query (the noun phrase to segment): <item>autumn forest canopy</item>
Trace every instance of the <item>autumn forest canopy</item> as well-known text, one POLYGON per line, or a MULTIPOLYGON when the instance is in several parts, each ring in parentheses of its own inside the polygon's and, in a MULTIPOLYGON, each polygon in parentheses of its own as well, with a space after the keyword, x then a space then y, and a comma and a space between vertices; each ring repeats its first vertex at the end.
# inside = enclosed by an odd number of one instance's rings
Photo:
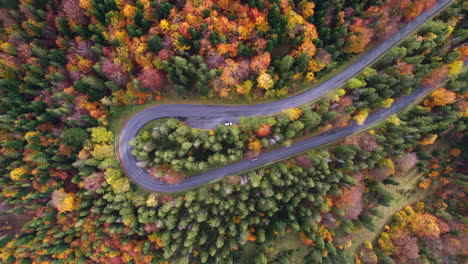
POLYGON ((130 142, 137 166, 160 182, 172 187, 194 175, 300 142, 331 130, 364 123, 376 111, 393 108, 398 101, 420 89, 426 89, 428 95, 373 127, 322 147, 176 194, 153 193, 132 181, 121 167, 115 149, 126 120, 149 104, 194 103, 234 103, 251 104, 266 100, 274 101, 309 89, 340 72, 402 27, 436 5, 437 0, 327 0, 19 0, 0 3, 0 262, 9 264, 38 263, 379 263, 464 263, 466 259, 466 200, 468 143, 466 133, 468 110, 468 75, 464 67, 468 60, 467 3, 459 0, 454 1, 358 74, 317 100, 266 116, 241 116, 236 124, 223 123, 212 129, 194 128, 177 116, 151 121, 130 142))

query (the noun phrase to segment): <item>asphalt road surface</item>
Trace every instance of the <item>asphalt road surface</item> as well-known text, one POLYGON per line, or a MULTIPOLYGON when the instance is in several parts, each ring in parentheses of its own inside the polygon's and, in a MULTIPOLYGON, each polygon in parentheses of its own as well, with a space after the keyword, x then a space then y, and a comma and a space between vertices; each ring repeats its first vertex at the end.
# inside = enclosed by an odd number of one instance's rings
POLYGON ((205 129, 212 128, 227 121, 237 123, 240 116, 249 116, 273 114, 289 108, 296 107, 318 99, 338 87, 357 74, 425 22, 449 4, 453 0, 440 0, 432 9, 422 14, 404 26, 396 33, 363 56, 357 61, 338 74, 314 88, 297 95, 273 102, 263 104, 231 106, 215 105, 190 105, 186 104, 160 105, 147 108, 132 116, 126 123, 120 135, 118 149, 119 162, 129 177, 144 188, 153 191, 164 193, 178 192, 211 182, 217 179, 289 157, 294 154, 304 152, 308 150, 337 140, 353 134, 381 121, 398 112, 432 91, 432 87, 421 87, 415 90, 411 95, 400 98, 390 108, 379 110, 369 115, 363 125, 352 124, 346 127, 337 128, 316 136, 291 145, 261 154, 256 161, 244 160, 184 179, 179 185, 171 185, 163 182, 149 175, 142 169, 136 165, 137 161, 131 153, 130 142, 144 125, 155 119, 171 117, 182 119, 191 126, 205 129))

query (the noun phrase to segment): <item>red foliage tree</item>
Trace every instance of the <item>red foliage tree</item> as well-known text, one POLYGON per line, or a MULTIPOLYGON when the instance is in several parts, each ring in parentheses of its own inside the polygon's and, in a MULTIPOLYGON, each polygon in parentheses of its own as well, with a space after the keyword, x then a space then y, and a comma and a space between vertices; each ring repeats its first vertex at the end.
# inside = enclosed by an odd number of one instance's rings
POLYGON ((91 191, 95 191, 101 187, 105 179, 103 173, 92 173, 94 174, 84 177, 83 184, 84 182, 84 188, 89 190, 91 191))
POLYGON ((345 212, 343 218, 353 220, 357 219, 362 210, 362 197, 363 191, 361 187, 352 187, 348 189, 344 189, 343 194, 336 203, 337 207, 340 208, 344 209, 345 212))
POLYGON ((128 80, 129 77, 127 72, 125 72, 121 66, 116 64, 109 60, 105 60, 102 65, 102 69, 104 73, 108 79, 114 82, 118 85, 123 87, 127 84, 128 80))
POLYGON ((144 229, 147 234, 151 234, 157 231, 158 229, 155 223, 146 223, 144 227, 144 229))
POLYGON ((29 45, 25 44, 21 44, 16 48, 17 50, 17 56, 21 59, 25 61, 32 56, 32 51, 29 45))
POLYGON ((407 154, 400 158, 395 161, 396 166, 399 171, 405 172, 409 170, 415 166, 418 160, 416 153, 412 152, 411 153, 407 153, 407 154))
POLYGON ((397 236, 399 237, 393 241, 393 245, 395 246, 397 253, 398 257, 402 259, 400 263, 406 263, 408 258, 409 259, 415 259, 419 257, 419 248, 417 244, 417 238, 413 237, 412 237, 406 233, 402 234, 397 236))
POLYGON ((399 19, 394 16, 392 17, 389 12, 391 8, 388 6, 379 7, 377 6, 372 6, 367 9, 365 14, 366 20, 370 28, 373 28, 375 35, 382 39, 388 38, 391 34, 395 33, 398 28, 398 23, 399 19))
POLYGON ((88 22, 88 18, 85 14, 85 10, 80 7, 79 4, 80 0, 66 0, 63 6, 63 11, 64 11, 67 18, 73 22, 74 22, 79 25, 84 25, 88 22))
POLYGON ((141 86, 148 89, 152 92, 154 93, 157 91, 161 90, 163 86, 165 81, 165 77, 164 73, 160 70, 154 68, 148 67, 143 70, 138 77, 141 86))
POLYGON ((237 71, 237 76, 243 81, 248 79, 250 74, 249 64, 249 60, 247 59, 242 59, 239 61, 239 65, 237 71))
POLYGON ((451 255, 466 255, 466 247, 468 240, 466 236, 457 237, 450 235, 448 236, 444 236, 441 243, 444 253, 451 255))
POLYGON ((94 53, 91 49, 93 45, 91 41, 81 41, 76 43, 76 52, 81 56, 87 59, 93 60, 97 59, 96 53, 94 53))
POLYGON ((378 145, 378 144, 375 138, 372 134, 366 133, 364 134, 363 134, 346 138, 343 142, 343 145, 357 145, 363 150, 370 152, 374 150, 378 145))
POLYGON ((167 60, 168 62, 173 55, 173 52, 171 50, 167 49, 163 49, 157 53, 159 54, 157 55, 158 59, 163 60, 167 60))
POLYGON ((224 57, 218 54, 218 52, 214 50, 210 50, 205 57, 205 60, 209 68, 212 69, 219 67, 224 61, 224 57))
POLYGON ((261 125, 260 125, 258 129, 255 132, 257 136, 262 137, 266 136, 270 133, 271 129, 269 125, 265 124, 261 125))
POLYGON ((165 182, 172 185, 176 185, 180 183, 184 177, 184 174, 177 172, 171 169, 168 169, 164 174, 164 175, 161 179, 161 181, 165 182))
POLYGON ((297 165, 301 167, 312 167, 312 161, 305 155, 298 155, 300 156, 296 156, 295 160, 297 165))
POLYGON ((4 8, 3 8, 1 9, 0 10, 0 21, 5 28, 8 27, 9 27, 14 24, 16 22, 11 15, 9 10, 4 8))

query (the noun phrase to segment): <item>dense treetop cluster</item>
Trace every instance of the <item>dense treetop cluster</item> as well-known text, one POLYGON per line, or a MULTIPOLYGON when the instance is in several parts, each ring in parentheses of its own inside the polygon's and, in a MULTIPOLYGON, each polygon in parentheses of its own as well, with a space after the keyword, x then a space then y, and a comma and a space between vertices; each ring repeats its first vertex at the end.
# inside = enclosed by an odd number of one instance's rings
POLYGON ((39 86, 44 83, 37 76, 45 76, 61 89, 72 86, 74 90, 89 94, 91 102, 101 100, 108 105, 141 103, 175 91, 180 95, 196 95, 206 97, 236 98, 244 96, 249 100, 262 97, 283 96, 295 90, 292 81, 305 77, 310 81, 332 70, 348 59, 351 54, 360 53, 373 41, 386 37, 397 30, 400 22, 407 22, 432 6, 435 0, 414 2, 398 1, 361 1, 348 3, 344 1, 265 1, 216 1, 150 1, 146 0, 130 1, 67 0, 58 2, 52 1, 21 1, 18 12, 1 11, 4 23, 2 47, 7 64, 18 66, 25 63, 42 69, 30 72, 29 80, 39 86), (44 55, 45 51, 54 63, 47 67, 45 61, 32 59, 44 55))
MULTIPOLYGON (((453 27, 464 22, 455 18, 447 19, 441 17, 422 26, 418 32, 387 53, 374 65, 365 69, 362 73, 349 80, 345 85, 329 96, 311 104, 285 110, 272 116, 262 116, 240 117, 238 126, 226 126, 222 124, 210 131, 192 128, 174 119, 156 125, 134 139, 132 153, 139 161, 138 166, 145 168, 151 175, 174 184, 179 182, 185 174, 189 175, 239 160, 244 157, 253 157, 274 147, 287 146, 305 136, 312 136, 339 127, 343 127, 355 122, 362 124, 370 113, 381 108, 390 108, 395 100, 404 95, 410 95, 418 86, 437 87, 445 80, 456 75, 463 68, 465 48, 463 41, 464 30, 458 26, 455 30, 453 27)), ((440 106, 456 101, 457 96, 454 92, 439 88, 424 104, 429 107, 440 106)))
MULTIPOLYGON (((381 238, 379 260, 400 254, 405 242, 409 245, 404 257, 411 259, 418 254, 431 258, 423 250, 428 247, 414 244, 426 241, 424 232, 414 235, 393 233, 394 225, 403 225, 409 231, 421 216, 438 214, 446 220, 436 223, 440 230, 452 215, 455 223, 438 237, 457 245, 460 227, 456 211, 459 203, 449 197, 464 191, 465 178, 458 173, 466 173, 457 164, 466 162, 466 149, 450 148, 451 161, 432 160, 433 156, 447 155, 436 148, 439 139, 448 140, 447 146, 461 141, 467 124, 467 75, 460 69, 468 59, 466 20, 466 6, 458 0, 418 33, 393 50, 369 71, 370 75, 356 77, 330 100, 280 114, 281 123, 245 122, 247 132, 241 133, 237 127, 224 127, 215 132, 192 130, 173 119, 164 120, 166 128, 154 132, 173 138, 162 147, 175 148, 182 154, 177 164, 162 164, 167 181, 177 180, 177 168, 200 169, 186 166, 187 153, 216 162, 224 158, 234 159, 243 155, 246 148, 258 148, 277 133, 293 138, 323 120, 338 125, 365 119, 365 109, 372 110, 393 103, 387 100, 410 92, 419 84, 438 88, 450 74, 453 79, 410 111, 392 117, 383 126, 347 139, 336 146, 315 150, 261 169, 230 177, 214 184, 175 195, 150 194, 130 181, 121 170, 114 154, 115 135, 111 130, 111 111, 121 104, 140 104, 176 94, 189 97, 244 97, 249 100, 286 95, 296 90, 293 80, 313 80, 331 71, 433 5, 435 1, 305 1, 253 0, 249 1, 47 0, 19 0, 17 9, 0 9, 0 176, 1 225, 6 227, 3 213, 15 213, 29 221, 20 232, 13 234, 0 230, 0 263, 233 263, 245 258, 254 263, 287 263, 295 253, 291 251, 281 252, 273 245, 289 233, 296 234, 308 250, 300 258, 309 263, 351 263, 361 257, 347 250, 346 236, 375 228, 383 207, 392 206, 396 199, 389 189, 399 181, 397 174, 417 170, 425 175, 418 183, 421 189, 431 190, 449 181, 443 200, 450 207, 436 211, 413 209, 416 215, 407 218, 410 208, 381 238), (210 151, 202 153, 192 149, 197 143, 210 151), (254 247, 255 257, 246 253, 247 247, 254 247), (220 142, 232 142, 227 150, 220 142), (330 118, 345 116, 341 121, 330 118)), ((180 153, 162 153, 158 158, 164 163, 180 153)), ((453 260, 460 254, 454 246, 453 260)), ((137 142, 143 150, 147 142, 137 142)))

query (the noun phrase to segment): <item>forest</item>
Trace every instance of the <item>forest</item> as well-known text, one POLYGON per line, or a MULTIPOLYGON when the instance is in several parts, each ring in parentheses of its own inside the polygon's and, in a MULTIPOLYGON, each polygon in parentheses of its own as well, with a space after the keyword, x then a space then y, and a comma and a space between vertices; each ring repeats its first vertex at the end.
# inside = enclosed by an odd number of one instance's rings
POLYGON ((208 130, 193 128, 177 118, 160 119, 147 125, 132 142, 132 153, 138 161, 137 165, 164 182, 174 185, 192 175, 292 144, 335 128, 363 122, 370 114, 395 102, 419 87, 429 87, 434 90, 429 96, 377 125, 334 143, 203 186, 175 194, 150 192, 132 181, 121 168, 115 150, 121 123, 135 113, 135 107, 172 102, 196 103, 249 104, 287 97, 313 87, 341 70, 436 4, 435 0, 402 1, 348 0, 317 1, 253 0, 21 0, 0 2, 0 242, 0 263, 256 263, 466 263, 466 192, 467 184, 468 144, 466 134, 468 111, 468 74, 464 67, 468 60, 467 3, 456 0, 366 69, 326 96, 314 102, 266 116, 241 117, 239 124, 208 130))
MULTIPOLYGON (((275 116, 262 116, 241 117, 239 126, 227 126, 220 124, 216 130, 193 129, 175 119, 149 124, 149 129, 141 131, 141 135, 134 140, 132 153, 140 161, 139 166, 146 167, 150 174, 168 182, 175 183, 186 174, 188 175, 247 157, 252 157, 279 144, 290 145, 296 139, 324 132, 336 127, 343 127, 354 121, 362 124, 367 116, 376 109, 390 107, 395 100, 403 95, 408 95, 419 85, 439 86, 446 76, 454 76, 461 70, 464 63, 460 56, 459 45, 461 40, 452 37, 462 34, 463 29, 457 29, 452 34, 448 21, 436 20, 426 24, 415 34, 398 47, 392 48, 373 68, 369 67, 361 74, 353 78, 334 94, 315 103, 297 108, 287 109, 275 116), (434 61, 433 57, 440 57, 440 61, 434 61), (428 45, 432 47, 431 52, 427 52, 428 45), (446 46, 449 41, 454 47, 446 46)), ((440 98, 437 104, 442 105, 457 99, 453 92, 441 89, 433 95, 440 98)), ((435 103, 426 103, 429 107, 435 103)))

